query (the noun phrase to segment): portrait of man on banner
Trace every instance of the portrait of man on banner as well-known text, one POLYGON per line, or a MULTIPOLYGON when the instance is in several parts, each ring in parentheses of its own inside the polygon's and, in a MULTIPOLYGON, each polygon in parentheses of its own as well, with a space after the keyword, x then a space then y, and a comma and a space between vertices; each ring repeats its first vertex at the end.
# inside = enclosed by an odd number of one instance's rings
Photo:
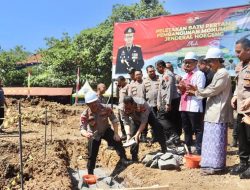
POLYGON ((133 44, 134 39, 135 29, 131 27, 128 27, 124 32, 124 37, 125 45, 119 48, 117 55, 116 66, 116 74, 127 74, 130 69, 133 68, 137 70, 139 69, 140 70, 144 66, 144 62, 142 52, 141 47, 138 45, 133 44))

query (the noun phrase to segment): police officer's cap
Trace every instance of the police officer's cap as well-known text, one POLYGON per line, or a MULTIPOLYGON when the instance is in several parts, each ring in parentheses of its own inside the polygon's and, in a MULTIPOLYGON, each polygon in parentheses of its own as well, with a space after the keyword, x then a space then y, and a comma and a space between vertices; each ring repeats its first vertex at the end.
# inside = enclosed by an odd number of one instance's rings
POLYGON ((135 33, 135 29, 132 27, 128 27, 124 32, 124 34, 126 34, 135 33))

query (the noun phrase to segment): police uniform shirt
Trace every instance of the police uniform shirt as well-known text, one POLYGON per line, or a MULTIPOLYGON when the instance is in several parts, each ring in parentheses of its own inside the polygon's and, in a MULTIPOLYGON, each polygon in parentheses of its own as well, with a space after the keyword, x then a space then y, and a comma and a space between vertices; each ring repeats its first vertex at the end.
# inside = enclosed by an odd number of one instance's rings
POLYGON ((124 103, 123 103, 125 95, 126 96, 128 96, 128 92, 129 84, 127 84, 123 87, 119 88, 119 102, 118 109, 123 110, 124 108, 124 103))
POLYGON ((142 98, 137 97, 133 97, 133 99, 137 105, 135 110, 131 113, 128 113, 126 109, 124 109, 124 125, 128 125, 130 124, 130 120, 129 117, 131 117, 133 121, 136 125, 145 124, 147 124, 148 120, 148 117, 151 110, 147 102, 142 98))
POLYGON ((145 79, 143 81, 145 88, 145 98, 148 103, 150 107, 156 107, 157 105, 157 100, 158 92, 159 88, 160 80, 158 76, 157 76, 153 79, 152 79, 148 77, 145 79))
POLYGON ((168 104, 171 104, 172 100, 178 98, 179 96, 178 91, 177 93, 176 80, 174 74, 170 71, 166 69, 164 73, 160 82, 158 96, 157 101, 157 105, 160 106, 164 106, 168 104))
POLYGON ((90 108, 85 109, 81 115, 80 128, 80 130, 85 130, 94 134, 93 138, 97 140, 101 140, 100 139, 104 134, 108 127, 109 128, 110 127, 109 120, 110 120, 112 124, 114 124, 118 122, 118 120, 115 115, 111 108, 105 105, 101 104, 100 103, 100 107, 97 113, 95 113, 91 112, 90 108))
POLYGON ((145 87, 143 81, 141 82, 136 81, 132 83, 131 83, 129 87, 129 90, 128 95, 134 97, 144 98, 145 100, 145 87))
POLYGON ((119 48, 116 59, 116 74, 127 74, 130 69, 133 68, 137 70, 141 70, 144 64, 144 62, 142 54, 141 47, 136 45, 132 45, 131 47, 124 46, 124 47, 119 48))
POLYGON ((241 107, 244 100, 250 97, 250 64, 246 64, 248 65, 244 65, 241 71, 239 72, 238 77, 237 83, 237 87, 234 94, 235 95, 237 96, 237 112, 242 114, 243 113, 250 113, 250 108, 244 112, 240 110, 241 107))
POLYGON ((98 95, 98 99, 101 104, 106 104, 107 102, 106 98, 102 95, 98 95))

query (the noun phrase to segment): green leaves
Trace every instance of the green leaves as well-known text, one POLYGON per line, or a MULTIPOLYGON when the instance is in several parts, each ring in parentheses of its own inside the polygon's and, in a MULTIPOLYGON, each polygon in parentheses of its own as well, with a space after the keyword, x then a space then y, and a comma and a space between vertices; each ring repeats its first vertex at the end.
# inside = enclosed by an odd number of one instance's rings
POLYGON ((17 63, 21 62, 27 58, 29 54, 29 52, 25 51, 25 49, 21 46, 16 46, 15 48, 11 49, 8 51, 1 50, 0 53, 0 74, 1 78, 3 81, 5 86, 15 86, 24 85, 24 80, 26 76, 25 72, 27 72, 23 69, 21 69, 17 70, 17 63))
MULTIPOLYGON (((127 6, 118 4, 113 6, 112 15, 110 16, 96 27, 84 30, 73 37, 69 37, 68 33, 63 33, 61 38, 49 37, 45 38, 47 48, 38 51, 42 56, 42 64, 32 67, 31 86, 52 86, 56 87, 63 86, 75 86, 77 69, 80 66, 80 81, 82 82, 88 79, 91 85, 92 84, 103 82, 109 85, 111 81, 113 34, 113 28, 114 22, 121 22, 164 15, 169 14, 164 9, 162 4, 157 0, 142 0, 138 3, 127 6)), ((16 70, 16 62, 25 61, 29 54, 22 46, 18 46, 8 52, 0 49, 0 75, 4 78, 6 86, 18 86, 27 85, 27 69, 22 69, 16 70)))

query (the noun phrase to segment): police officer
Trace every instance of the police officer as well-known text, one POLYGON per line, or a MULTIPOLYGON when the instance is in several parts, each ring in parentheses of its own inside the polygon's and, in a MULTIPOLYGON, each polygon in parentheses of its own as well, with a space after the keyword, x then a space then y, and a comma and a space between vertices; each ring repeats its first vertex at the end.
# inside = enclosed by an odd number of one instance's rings
POLYGON ((146 72, 147 70, 148 77, 146 77, 143 81, 145 88, 145 96, 146 100, 150 106, 152 108, 153 108, 154 113, 157 113, 157 97, 159 88, 160 80, 158 75, 156 75, 154 66, 150 65, 146 67, 146 72))
POLYGON ((117 153, 120 157, 120 163, 126 165, 131 163, 131 161, 127 160, 124 149, 121 142, 120 137, 118 134, 118 127, 117 123, 118 121, 113 112, 112 109, 102 104, 98 100, 98 95, 94 92, 87 92, 85 95, 85 101, 88 107, 81 115, 81 123, 80 128, 81 134, 89 139, 88 144, 88 153, 89 155, 87 164, 88 174, 93 174, 96 162, 96 159, 99 149, 101 143, 101 139, 104 139, 110 144, 114 147, 117 153), (108 119, 111 121, 114 130, 111 129, 108 119))
POLYGON ((129 83, 129 84, 133 84, 131 83, 135 82, 135 73, 136 69, 135 69, 132 67, 131 67, 128 72, 129 76, 130 76, 129 83))
POLYGON ((131 133, 132 139, 134 138, 137 143, 133 144, 131 147, 130 152, 132 156, 132 160, 134 161, 138 161, 139 141, 139 137, 147 124, 148 123, 151 125, 154 132, 157 136, 157 140, 159 143, 164 154, 167 150, 165 142, 165 138, 164 136, 162 127, 159 124, 156 118, 152 116, 149 121, 148 119, 151 109, 146 101, 142 98, 136 97, 127 96, 125 97, 124 98, 124 109, 125 115, 124 120, 124 124, 130 126, 131 128, 131 133), (130 121, 130 117, 131 118, 133 122, 130 121))
POLYGON ((145 100, 145 88, 144 86, 142 77, 143 75, 141 70, 136 70, 135 73, 135 81, 131 83, 130 82, 128 94, 130 96, 144 98, 145 100))
MULTIPOLYGON (((125 96, 128 96, 128 92, 129 84, 127 84, 126 80, 123 76, 119 76, 117 79, 118 85, 117 83, 118 91, 118 99, 119 97, 118 106, 118 118, 120 123, 122 135, 122 140, 129 139, 132 137, 128 136, 127 138, 127 134, 125 129, 124 126, 123 122, 124 118, 124 105, 123 101, 125 96)), ((129 129, 126 130, 129 131, 129 129)))
POLYGON ((1 130, 3 129, 4 113, 4 107, 5 105, 7 109, 8 107, 4 96, 4 92, 2 88, 3 84, 2 86, 2 82, 0 79, 0 133, 5 131, 1 130))
POLYGON ((158 111, 158 119, 164 129, 165 136, 167 140, 167 145, 171 145, 174 144, 176 145, 180 143, 180 139, 177 133, 181 133, 181 119, 180 114, 178 111, 180 98, 178 92, 177 93, 176 80, 174 74, 169 70, 166 67, 166 63, 162 60, 160 60, 156 62, 157 71, 161 74, 162 74, 162 80, 161 78, 159 89, 157 101, 158 111))
POLYGON ((234 95, 231 101, 232 106, 235 110, 237 107, 238 117, 237 115, 238 130, 239 150, 240 164, 232 169, 230 173, 232 175, 240 175, 240 179, 250 179, 250 167, 248 161, 250 157, 250 125, 241 121, 244 117, 244 114, 250 114, 250 109, 247 105, 246 102, 250 95, 250 39, 244 38, 237 41, 235 47, 236 56, 240 59, 243 68, 239 71, 237 85, 235 90, 234 95))
MULTIPOLYGON (((134 82, 130 83, 129 88, 129 90, 128 95, 134 97, 139 97, 144 99, 146 98, 145 89, 145 88, 142 77, 143 75, 141 70, 136 70, 135 73, 134 80, 135 78, 134 82)), ((147 125, 142 133, 140 140, 145 143, 147 142, 147 135, 148 129, 148 125, 147 125)))
MULTIPOLYGON (((157 99, 159 88, 160 80, 158 75, 156 75, 154 66, 150 65, 146 67, 146 69, 148 76, 143 80, 145 91, 145 98, 147 102, 151 108, 151 112, 149 116, 149 121, 152 116, 150 115, 153 114, 156 119, 157 115, 157 99)), ((152 142, 156 142, 156 137, 152 130, 152 142)), ((143 138, 143 134, 145 137, 147 133, 148 132, 144 130, 144 131, 142 134, 142 140, 143 138)))
POLYGON ((138 69, 142 69, 144 62, 142 54, 141 47, 133 44, 135 29, 131 27, 129 27, 124 31, 125 37, 124 35, 125 44, 126 42, 125 46, 120 47, 117 54, 116 63, 116 74, 127 74, 131 67, 132 67, 137 70, 138 69))
POLYGON ((100 103, 105 104, 107 103, 107 101, 105 97, 103 95, 105 94, 106 90, 106 85, 102 83, 99 83, 97 86, 97 95, 100 102, 100 103))

